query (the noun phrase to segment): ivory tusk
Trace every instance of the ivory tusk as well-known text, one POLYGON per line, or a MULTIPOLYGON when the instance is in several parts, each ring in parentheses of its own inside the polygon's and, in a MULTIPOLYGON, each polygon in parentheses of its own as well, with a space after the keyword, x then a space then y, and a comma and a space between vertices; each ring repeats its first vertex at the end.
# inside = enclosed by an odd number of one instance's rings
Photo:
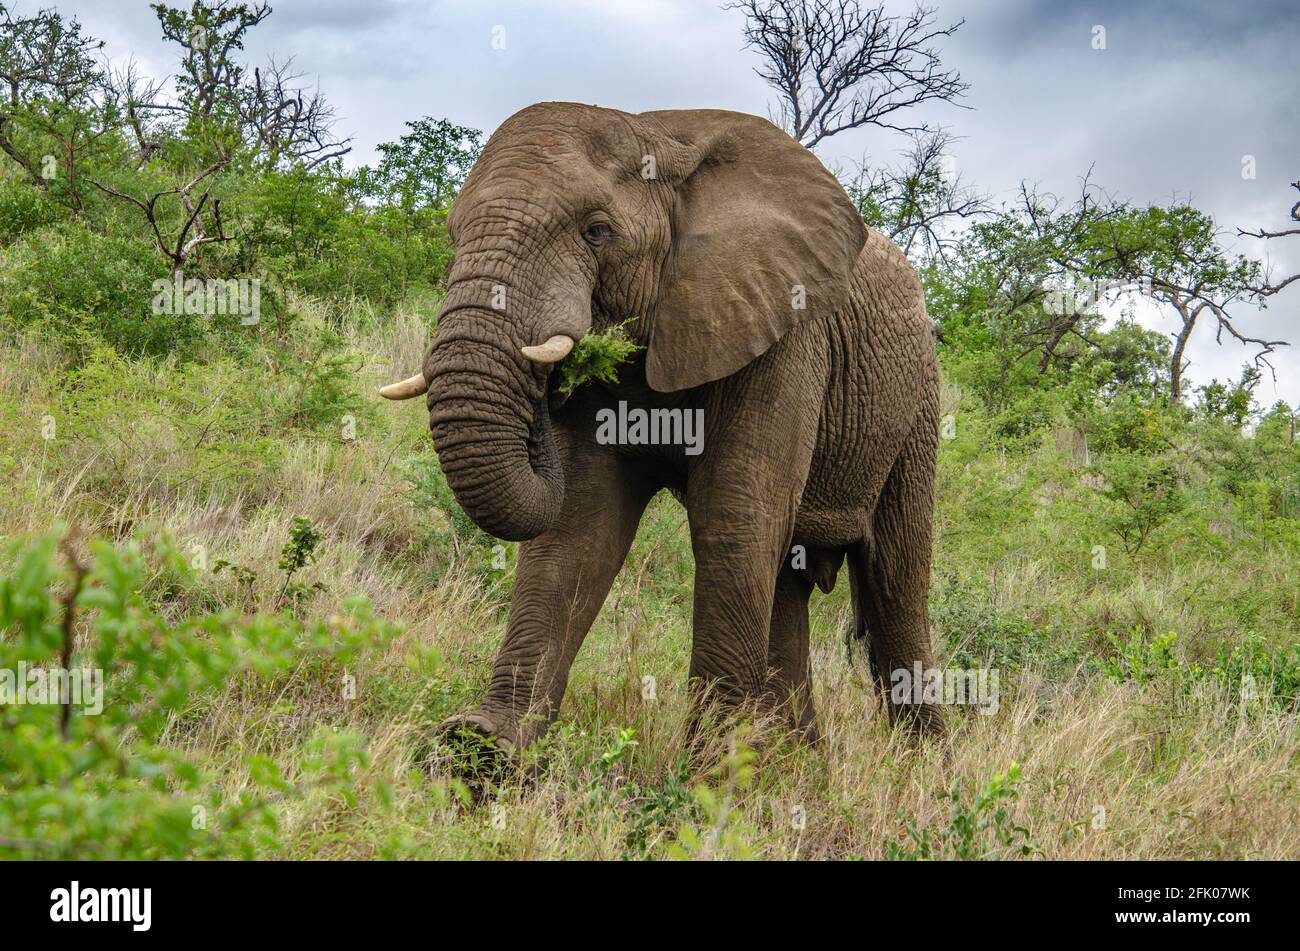
POLYGON ((575 342, 572 338, 566 335, 554 335, 543 344, 521 348, 521 353, 531 361, 544 364, 554 364, 565 358, 573 349, 575 342))
POLYGON ((412 398, 424 394, 428 389, 428 384, 422 372, 405 380, 384 386, 379 390, 379 394, 386 399, 395 400, 402 400, 412 398))

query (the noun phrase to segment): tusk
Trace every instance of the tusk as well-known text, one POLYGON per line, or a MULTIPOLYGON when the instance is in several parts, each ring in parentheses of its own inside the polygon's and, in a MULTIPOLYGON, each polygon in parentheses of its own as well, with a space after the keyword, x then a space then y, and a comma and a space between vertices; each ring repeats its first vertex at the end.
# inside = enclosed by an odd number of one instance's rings
POLYGON ((408 379, 382 387, 378 392, 382 397, 392 400, 402 400, 412 398, 424 394, 428 389, 428 384, 422 372, 408 379))
POLYGON ((575 342, 572 338, 566 335, 554 335, 543 344, 521 348, 521 353, 530 361, 545 364, 554 364, 564 359, 573 349, 575 342))

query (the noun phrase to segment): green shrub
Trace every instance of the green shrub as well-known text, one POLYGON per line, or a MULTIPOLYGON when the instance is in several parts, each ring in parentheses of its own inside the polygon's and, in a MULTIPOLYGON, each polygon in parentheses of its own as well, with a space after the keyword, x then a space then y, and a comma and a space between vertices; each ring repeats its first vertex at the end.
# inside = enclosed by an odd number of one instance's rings
POLYGON ((60 341, 83 360, 101 340, 125 353, 152 355, 192 352, 206 332, 205 320, 182 314, 154 314, 153 309, 153 281, 168 277, 156 250, 143 240, 101 235, 72 223, 30 231, 4 251, 4 266, 0 268, 0 318, 12 329, 33 328, 60 341))
POLYGON ((1028 829, 1012 821, 1004 803, 1018 798, 1017 784, 1021 774, 1020 767, 1013 761, 1006 773, 994 775, 968 804, 958 788, 937 792, 938 797, 951 803, 951 815, 947 827, 918 826, 915 820, 904 814, 906 842, 889 842, 886 856, 893 861, 943 859, 978 860, 993 857, 996 850, 1007 849, 1015 856, 1030 856, 1041 851, 1032 841, 1028 829))
POLYGON ((82 670, 101 678, 100 711, 96 714, 88 679, 81 710, 72 701, 0 704, 5 740, 0 749, 0 858, 146 858, 251 857, 276 844, 279 804, 323 787, 348 800, 353 794, 351 764, 366 762, 367 752, 357 735, 322 729, 307 743, 298 776, 285 776, 275 761, 252 751, 234 751, 222 770, 245 769, 252 785, 232 801, 221 797, 213 768, 164 740, 170 726, 206 700, 245 682, 275 683, 313 656, 343 666, 394 636, 393 627, 372 617, 364 600, 349 601, 345 614, 304 626, 287 615, 242 616, 230 611, 168 620, 154 592, 195 583, 185 559, 164 540, 147 552, 132 543, 117 549, 105 541, 90 542, 88 557, 77 553, 55 533, 11 545, 4 557, 6 569, 0 587, 0 672, 82 670), (67 644, 67 631, 82 629, 80 651, 67 644))

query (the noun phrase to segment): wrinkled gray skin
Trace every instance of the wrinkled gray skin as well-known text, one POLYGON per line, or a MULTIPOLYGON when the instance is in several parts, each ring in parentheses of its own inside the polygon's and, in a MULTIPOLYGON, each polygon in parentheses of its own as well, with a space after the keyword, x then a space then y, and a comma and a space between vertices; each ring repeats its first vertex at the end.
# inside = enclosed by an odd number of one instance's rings
MULTIPOLYGON (((905 258, 888 240, 866 229, 837 182, 809 152, 763 118, 712 110, 632 114, 575 104, 541 103, 518 112, 491 137, 456 202, 448 223, 456 254, 433 344, 424 361, 431 429, 443 470, 462 507, 486 532, 523 543, 505 639, 482 705, 444 725, 473 728, 508 750, 533 742, 557 716, 573 660, 619 569, 649 498, 667 487, 685 501, 696 565, 691 682, 713 702, 774 710, 811 739, 819 736, 810 687, 808 600, 814 583, 828 591, 847 555, 859 638, 867 638, 876 676, 887 685, 890 670, 932 664, 926 609, 938 408, 936 367, 920 282, 905 258), (548 366, 525 359, 520 350, 562 333, 573 338, 634 318, 627 330, 647 349, 623 368, 617 385, 588 384, 560 406, 548 366), (704 409, 704 452, 689 457, 682 446, 640 447, 596 444, 596 411, 623 399, 632 407, 704 409)), ((924 731, 941 729, 937 708, 889 708, 924 731)))

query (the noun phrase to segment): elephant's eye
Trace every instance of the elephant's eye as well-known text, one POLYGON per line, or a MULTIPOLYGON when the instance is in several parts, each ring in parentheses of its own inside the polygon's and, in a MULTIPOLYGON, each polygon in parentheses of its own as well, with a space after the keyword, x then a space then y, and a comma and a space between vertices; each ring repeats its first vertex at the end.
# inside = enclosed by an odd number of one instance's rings
POLYGON ((583 232, 583 239, 593 246, 601 244, 609 239, 613 234, 610 225, 602 221, 597 221, 587 225, 583 232))

